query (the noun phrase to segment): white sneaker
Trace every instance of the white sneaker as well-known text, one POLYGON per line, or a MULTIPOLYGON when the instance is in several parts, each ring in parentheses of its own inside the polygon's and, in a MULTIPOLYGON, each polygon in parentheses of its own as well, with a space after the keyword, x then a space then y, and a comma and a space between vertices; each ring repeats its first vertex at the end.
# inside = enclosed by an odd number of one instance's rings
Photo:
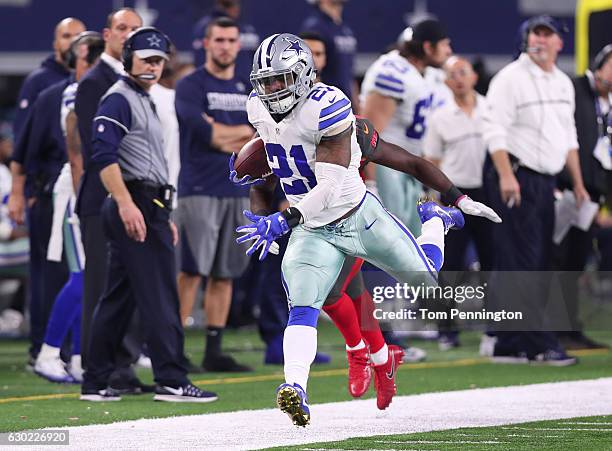
POLYGON ((61 383, 74 383, 76 382, 73 376, 68 373, 62 361, 59 357, 42 357, 39 355, 34 366, 34 372, 40 376, 52 382, 61 383))
POLYGON ((82 383, 83 381, 83 375, 84 371, 82 365, 81 355, 72 355, 70 363, 68 367, 68 373, 74 378, 75 382, 82 383))
POLYGON ((8 308, 0 313, 0 335, 8 337, 17 337, 21 335, 21 328, 24 321, 24 317, 23 314, 16 310, 8 308))
POLYGON ((495 345, 497 341, 497 336, 490 336, 486 334, 481 335, 481 340, 479 348, 479 352, 480 356, 487 357, 491 357, 494 355, 494 351, 495 345))
POLYGON ((415 347, 405 347, 404 350, 404 355, 402 361, 404 363, 413 363, 420 362, 426 359, 427 354, 425 350, 415 347))

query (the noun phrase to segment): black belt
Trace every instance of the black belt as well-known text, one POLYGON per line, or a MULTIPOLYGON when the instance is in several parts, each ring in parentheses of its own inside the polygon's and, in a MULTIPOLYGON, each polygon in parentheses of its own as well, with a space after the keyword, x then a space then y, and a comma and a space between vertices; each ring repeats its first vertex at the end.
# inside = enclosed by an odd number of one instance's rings
POLYGON ((519 165, 518 169, 519 169, 530 174, 539 176, 545 178, 549 179, 553 179, 557 176, 555 175, 548 174, 544 173, 541 173, 523 165, 519 165))
POLYGON ((173 200, 175 189, 172 185, 166 184, 161 184, 146 180, 132 180, 124 182, 129 192, 134 192, 143 193, 152 198, 152 201, 158 205, 169 210, 172 210, 173 204, 173 200))
POLYGON ((535 175, 541 176, 547 178, 555 178, 557 175, 553 175, 539 172, 530 168, 526 166, 514 155, 509 153, 509 157, 513 172, 516 173, 520 169, 528 173, 535 175))

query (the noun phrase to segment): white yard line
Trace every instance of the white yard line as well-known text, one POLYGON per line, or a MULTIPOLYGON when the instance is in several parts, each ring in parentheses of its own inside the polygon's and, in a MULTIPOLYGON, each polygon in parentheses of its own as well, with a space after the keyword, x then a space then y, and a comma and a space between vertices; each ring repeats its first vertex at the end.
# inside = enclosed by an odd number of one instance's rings
MULTIPOLYGON (((70 448, 77 450, 152 450, 156 451, 182 449, 255 449, 274 446, 283 446, 340 440, 352 437, 422 432, 467 427, 506 425, 532 421, 612 414, 612 377, 603 379, 445 392, 396 397, 388 411, 378 412, 373 399, 312 405, 312 424, 306 428, 294 428, 286 416, 276 409, 265 409, 157 419, 146 419, 109 424, 75 427, 70 428, 70 448)), ((275 393, 270 389, 271 403, 275 393)), ((20 446, 20 451, 27 448, 20 446)))

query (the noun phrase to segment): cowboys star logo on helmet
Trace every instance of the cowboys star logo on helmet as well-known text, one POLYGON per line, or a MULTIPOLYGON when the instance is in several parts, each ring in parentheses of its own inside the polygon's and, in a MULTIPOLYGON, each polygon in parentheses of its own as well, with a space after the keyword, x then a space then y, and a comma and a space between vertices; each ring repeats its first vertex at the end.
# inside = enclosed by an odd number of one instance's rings
POLYGON ((290 45, 284 50, 283 54, 282 59, 288 59, 292 57, 297 55, 299 57, 300 53, 304 53, 304 49, 301 46, 299 40, 292 40, 289 38, 285 38, 286 41, 290 43, 290 45), (296 55, 291 54, 287 56, 287 52, 294 52, 295 54, 296 55))

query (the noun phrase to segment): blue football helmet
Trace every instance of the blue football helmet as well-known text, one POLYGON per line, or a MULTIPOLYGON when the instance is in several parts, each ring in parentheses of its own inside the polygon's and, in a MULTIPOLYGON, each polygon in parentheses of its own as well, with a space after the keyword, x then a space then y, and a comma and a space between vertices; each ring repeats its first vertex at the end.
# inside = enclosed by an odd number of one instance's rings
POLYGON ((253 65, 250 77, 251 82, 255 91, 271 114, 282 114, 287 112, 303 98, 310 90, 316 77, 312 55, 311 51, 308 46, 301 38, 289 33, 282 33, 273 35, 265 39, 258 48, 254 56, 253 65))

